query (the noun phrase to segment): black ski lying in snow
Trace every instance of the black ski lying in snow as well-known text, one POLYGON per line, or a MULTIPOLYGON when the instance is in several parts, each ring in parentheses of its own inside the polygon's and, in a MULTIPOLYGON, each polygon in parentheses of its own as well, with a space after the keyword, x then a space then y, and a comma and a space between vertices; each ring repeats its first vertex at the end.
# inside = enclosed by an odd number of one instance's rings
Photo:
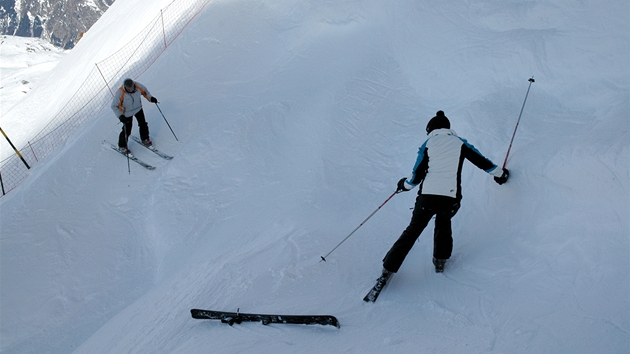
POLYGON ((330 325, 340 328, 339 321, 334 316, 326 315, 283 315, 261 314, 255 314, 235 312, 214 311, 210 310, 192 309, 191 312, 192 317, 196 319, 206 319, 219 320, 223 323, 228 323, 231 327, 234 323, 239 324, 242 322, 262 322, 263 325, 274 323, 285 324, 302 324, 309 325, 313 324, 330 325))
POLYGON ((376 283, 364 298, 363 300, 367 302, 375 302, 378 297, 380 293, 387 283, 388 279, 390 278, 392 273, 388 273, 387 275, 382 275, 377 279, 376 283))
POLYGON ((134 156, 133 154, 128 154, 123 151, 117 146, 106 141, 103 141, 103 144, 110 147, 115 151, 125 156, 129 156, 129 160, 133 161, 137 163, 143 167, 149 170, 154 170, 155 168, 154 166, 150 165, 134 156))
POLYGON ((143 143, 140 138, 139 138, 135 136, 131 136, 132 139, 139 144, 153 152, 159 156, 167 160, 170 160, 174 157, 169 155, 168 155, 160 151, 153 146, 148 146, 143 143))

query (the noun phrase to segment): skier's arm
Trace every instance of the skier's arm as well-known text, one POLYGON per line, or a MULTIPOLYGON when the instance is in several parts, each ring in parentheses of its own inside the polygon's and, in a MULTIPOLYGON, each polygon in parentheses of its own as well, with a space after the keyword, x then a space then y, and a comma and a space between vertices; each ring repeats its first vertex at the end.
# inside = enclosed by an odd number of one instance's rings
POLYGON ((504 171, 495 164, 480 153, 473 145, 468 143, 465 139, 461 139, 464 143, 462 146, 462 152, 463 156, 476 166, 481 169, 495 177, 501 177, 504 171))
POLYGON ((112 102, 111 107, 111 108, 116 116, 117 117, 118 117, 124 114, 124 109, 122 106, 121 97, 122 93, 120 89, 115 92, 112 102))
POLYGON ((410 190, 421 183, 424 179, 426 175, 428 167, 428 156, 427 152, 426 141, 419 149, 417 159, 411 174, 399 187, 404 187, 405 190, 410 190))
POLYGON ((157 99, 153 96, 151 94, 147 88, 143 84, 136 82, 136 86, 141 92, 144 97, 149 101, 155 103, 157 102, 157 99))

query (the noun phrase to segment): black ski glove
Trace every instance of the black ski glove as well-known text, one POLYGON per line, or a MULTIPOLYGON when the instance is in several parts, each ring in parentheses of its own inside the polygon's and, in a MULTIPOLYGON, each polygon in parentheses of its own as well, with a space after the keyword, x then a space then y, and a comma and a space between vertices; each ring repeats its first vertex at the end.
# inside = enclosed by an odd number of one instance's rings
POLYGON ((124 122, 125 124, 127 119, 124 115, 120 115, 119 118, 120 122, 124 124, 124 122))
POLYGON ((396 192, 408 191, 411 189, 407 189, 405 186, 405 182, 407 178, 405 177, 403 177, 403 178, 399 180, 397 184, 397 188, 396 192))
POLYGON ((501 185, 507 182, 509 178, 509 171, 505 168, 503 168, 503 174, 499 177, 494 177, 495 182, 501 185))
POLYGON ((158 101, 156 97, 151 97, 151 98, 150 102, 154 103, 158 103, 158 101))

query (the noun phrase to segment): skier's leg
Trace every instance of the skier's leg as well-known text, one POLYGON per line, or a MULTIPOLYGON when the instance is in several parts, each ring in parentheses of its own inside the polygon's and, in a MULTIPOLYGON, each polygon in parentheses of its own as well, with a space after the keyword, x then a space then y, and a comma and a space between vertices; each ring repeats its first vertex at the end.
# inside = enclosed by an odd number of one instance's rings
POLYGON ((138 122, 140 138, 143 141, 149 139, 149 130, 148 125, 146 121, 145 116, 142 109, 135 115, 135 116, 138 122))
POLYGON ((417 239, 427 225, 431 218, 435 213, 432 206, 427 204, 423 195, 418 196, 409 226, 405 229, 401 235, 388 252, 383 260, 383 267, 390 272, 397 272, 417 239))
POLYGON ((129 135, 131 134, 133 118, 129 116, 123 124, 119 137, 118 146, 122 148, 123 147, 127 147, 127 143, 129 135))
POLYGON ((456 214, 459 209, 460 205, 459 201, 455 199, 447 197, 443 197, 445 198, 439 202, 439 211, 436 213, 434 235, 434 245, 433 258, 440 260, 445 260, 450 258, 452 253, 453 245, 451 222, 451 218, 456 214))

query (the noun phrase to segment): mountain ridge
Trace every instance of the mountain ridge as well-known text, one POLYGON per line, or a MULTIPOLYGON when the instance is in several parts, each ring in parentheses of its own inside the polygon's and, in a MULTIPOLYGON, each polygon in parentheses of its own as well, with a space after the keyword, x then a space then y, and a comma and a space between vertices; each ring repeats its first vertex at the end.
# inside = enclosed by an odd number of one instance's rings
POLYGON ((56 46, 65 49, 72 49, 84 34, 103 14, 116 0, 64 0, 53 3, 41 0, 25 0, 16 2, 15 0, 0 0, 0 34, 24 37, 35 37, 44 39, 56 46))

